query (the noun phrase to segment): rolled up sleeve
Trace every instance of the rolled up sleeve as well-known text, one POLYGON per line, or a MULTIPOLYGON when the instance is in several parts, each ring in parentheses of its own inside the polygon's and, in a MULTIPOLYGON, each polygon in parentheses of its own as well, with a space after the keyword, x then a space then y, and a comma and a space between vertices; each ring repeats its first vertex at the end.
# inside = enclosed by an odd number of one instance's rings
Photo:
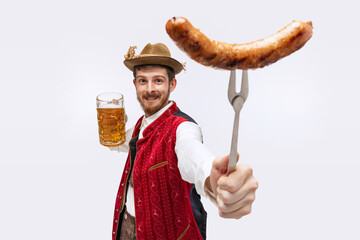
POLYGON ((177 155, 178 159, 178 166, 182 179, 190 183, 194 183, 197 192, 202 196, 206 196, 204 187, 206 179, 210 174, 212 163, 215 157, 205 146, 202 141, 202 132, 200 127, 196 124, 192 122, 184 122, 178 126, 176 133, 176 140, 175 151, 177 155))

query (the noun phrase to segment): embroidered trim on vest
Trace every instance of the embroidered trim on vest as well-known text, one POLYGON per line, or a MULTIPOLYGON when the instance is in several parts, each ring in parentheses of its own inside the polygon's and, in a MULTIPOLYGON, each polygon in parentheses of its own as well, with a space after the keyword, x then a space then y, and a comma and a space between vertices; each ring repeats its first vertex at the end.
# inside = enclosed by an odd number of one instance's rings
POLYGON ((159 163, 152 166, 147 170, 149 171, 153 170, 157 168, 165 165, 168 164, 168 161, 164 161, 164 162, 159 163))

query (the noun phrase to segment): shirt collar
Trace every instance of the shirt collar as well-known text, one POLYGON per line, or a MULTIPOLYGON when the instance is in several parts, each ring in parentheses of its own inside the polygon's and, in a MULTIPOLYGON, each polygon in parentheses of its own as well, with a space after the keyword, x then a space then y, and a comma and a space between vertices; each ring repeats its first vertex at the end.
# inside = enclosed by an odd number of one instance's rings
POLYGON ((169 101, 169 103, 164 107, 157 112, 146 118, 145 117, 143 118, 141 128, 146 127, 156 120, 159 117, 173 104, 173 101, 169 101))

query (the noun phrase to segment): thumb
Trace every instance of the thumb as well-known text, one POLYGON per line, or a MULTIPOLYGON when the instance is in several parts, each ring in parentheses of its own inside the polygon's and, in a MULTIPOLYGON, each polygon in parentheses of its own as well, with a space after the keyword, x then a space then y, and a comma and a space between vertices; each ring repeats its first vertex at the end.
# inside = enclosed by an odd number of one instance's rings
POLYGON ((216 157, 213 161, 212 167, 209 179, 210 187, 210 188, 213 193, 217 194, 217 183, 219 179, 222 175, 226 174, 227 170, 228 160, 229 162, 229 156, 218 156, 220 157, 216 157))
MULTIPOLYGON (((227 156, 217 157, 213 162, 213 169, 218 171, 222 173, 223 173, 227 172, 229 159, 229 155, 225 155, 227 156)), ((237 153, 237 163, 239 160, 239 153, 237 153)))
POLYGON ((213 162, 213 167, 212 165, 213 170, 219 173, 226 173, 227 169, 227 167, 229 160, 229 155, 225 156, 217 157, 213 162))

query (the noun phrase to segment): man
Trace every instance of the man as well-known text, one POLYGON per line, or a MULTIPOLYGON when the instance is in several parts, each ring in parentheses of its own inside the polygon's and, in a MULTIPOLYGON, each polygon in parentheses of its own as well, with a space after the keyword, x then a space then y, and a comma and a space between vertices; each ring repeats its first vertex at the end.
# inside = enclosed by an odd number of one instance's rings
POLYGON ((147 44, 140 54, 136 56, 131 47, 124 62, 125 66, 133 72, 137 98, 144 111, 144 116, 140 118, 133 129, 127 131, 127 141, 121 148, 126 149, 129 153, 123 172, 116 200, 113 227, 113 239, 185 239, 194 240, 206 238, 206 212, 201 203, 199 194, 210 198, 217 206, 221 217, 238 219, 250 213, 258 183, 252 174, 252 170, 249 166, 238 164, 236 170, 227 176, 227 165, 229 156, 221 157, 215 157, 205 147, 202 143, 202 132, 194 120, 179 109, 174 101, 169 101, 170 93, 176 88, 177 82, 175 75, 183 70, 183 65, 171 57, 169 50, 164 44, 147 44))

